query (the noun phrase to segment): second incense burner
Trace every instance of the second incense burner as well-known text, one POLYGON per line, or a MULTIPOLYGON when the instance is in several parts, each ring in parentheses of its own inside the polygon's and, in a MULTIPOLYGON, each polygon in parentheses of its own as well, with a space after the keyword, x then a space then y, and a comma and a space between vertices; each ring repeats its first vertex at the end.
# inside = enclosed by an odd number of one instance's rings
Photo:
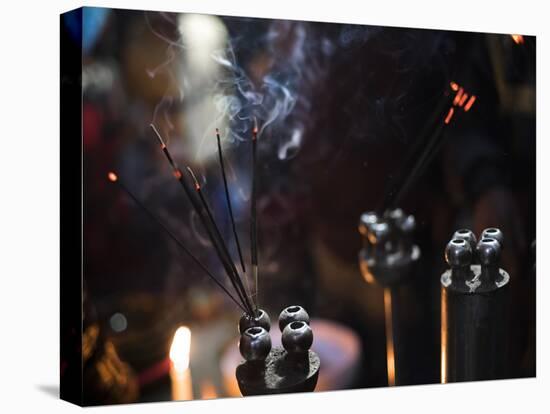
POLYGON ((509 274, 499 266, 503 239, 501 231, 495 228, 490 228, 483 231, 478 243, 472 231, 466 229, 458 230, 448 244, 445 253, 446 260, 450 268, 441 275, 441 379, 443 383, 450 382, 500 379, 506 377, 508 362, 507 350, 508 336, 508 318, 509 274))
POLYGON ((270 319, 265 311, 258 309, 254 318, 246 314, 242 316, 239 325, 240 338, 239 345, 239 350, 245 361, 236 368, 236 375, 239 388, 243 396, 256 395, 314 391, 317 383, 320 365, 320 360, 317 354, 310 349, 313 342, 313 333, 309 325, 309 314, 300 306, 289 306, 280 313, 278 322, 282 335, 282 341, 283 347, 272 347, 270 332, 270 319))

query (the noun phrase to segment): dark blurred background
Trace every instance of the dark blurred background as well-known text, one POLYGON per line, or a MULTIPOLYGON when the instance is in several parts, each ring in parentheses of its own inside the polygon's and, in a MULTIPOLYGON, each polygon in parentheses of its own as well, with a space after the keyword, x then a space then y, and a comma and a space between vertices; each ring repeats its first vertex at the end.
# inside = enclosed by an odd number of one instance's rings
MULTIPOLYGON (((439 383, 440 274, 447 268, 443 256, 445 245, 455 230, 466 226, 478 234, 488 226, 500 227, 506 239, 501 266, 511 274, 510 377, 535 376, 535 284, 533 244, 535 239, 535 37, 244 18, 85 8, 82 17, 83 61, 84 225, 84 276, 88 322, 97 325, 138 379, 140 401, 170 399, 170 387, 149 373, 166 358, 175 329, 183 323, 192 329, 191 365, 195 398, 235 395, 230 361, 236 348, 239 309, 166 236, 124 193, 105 178, 111 170, 152 210, 230 287, 212 247, 169 167, 148 124, 155 123, 179 164, 193 166, 236 263, 237 259, 217 157, 215 127, 220 129, 236 223, 246 263, 250 264, 249 215, 251 172, 251 132, 255 119, 259 126, 258 210, 260 271, 259 302, 274 319, 285 306, 301 303, 317 321, 328 323, 327 334, 315 340, 328 374, 322 389, 357 388, 387 385, 382 289, 364 282, 356 260, 362 242, 356 227, 361 213, 379 208, 398 177, 408 174, 406 162, 434 118, 443 124, 456 92, 450 84, 455 83, 476 99, 467 112, 459 106, 443 132, 437 153, 399 201, 399 207, 416 217, 415 241, 423 253, 411 285, 410 322, 415 358, 411 384, 439 383), (350 370, 347 376, 332 374, 340 366, 350 370)), ((78 25, 67 18, 63 30, 77 38, 78 25)))

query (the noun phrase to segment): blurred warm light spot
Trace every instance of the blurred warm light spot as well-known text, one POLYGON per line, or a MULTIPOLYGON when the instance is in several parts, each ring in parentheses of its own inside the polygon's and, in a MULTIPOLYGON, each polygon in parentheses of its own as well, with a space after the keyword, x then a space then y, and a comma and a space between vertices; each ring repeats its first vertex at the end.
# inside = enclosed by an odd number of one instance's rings
POLYGON ((513 39, 516 44, 522 44, 524 43, 524 39, 522 35, 516 34, 511 34, 512 39, 513 39))
POLYGON ((108 175, 108 179, 113 182, 116 182, 118 178, 117 175, 113 172, 109 172, 108 175))
POLYGON ((174 367, 178 371, 185 371, 189 367, 191 340, 191 332, 189 328, 184 326, 180 326, 177 330, 174 335, 173 341, 169 353, 170 359, 174 367))
POLYGON ((392 303, 391 292, 389 288, 384 288, 384 301, 385 319, 386 337, 387 359, 388 386, 395 386, 395 358, 393 338, 392 308, 392 303))
POLYGON ((216 388, 212 382, 208 380, 206 380, 202 382, 200 390, 201 395, 201 399, 214 399, 218 397, 216 390, 216 388))
POLYGON ((451 81, 450 84, 451 89, 456 92, 457 90, 458 92, 459 86, 456 82, 455 82, 451 81))
POLYGON ((466 104, 464 108, 464 111, 468 112, 474 103, 476 99, 476 96, 474 95, 472 95, 466 104))
POLYGON ((446 364, 447 360, 447 346, 448 348, 447 339, 447 312, 446 295, 444 289, 442 292, 441 317, 441 383, 447 383, 447 368, 446 364))

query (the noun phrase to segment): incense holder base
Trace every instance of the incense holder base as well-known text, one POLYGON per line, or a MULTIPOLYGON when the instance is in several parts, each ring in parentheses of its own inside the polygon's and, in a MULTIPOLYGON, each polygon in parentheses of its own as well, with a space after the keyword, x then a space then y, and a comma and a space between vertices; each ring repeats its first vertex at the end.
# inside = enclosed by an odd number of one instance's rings
POLYGON ((274 347, 270 352, 265 361, 248 361, 239 365, 236 370, 236 375, 240 391, 243 396, 287 393, 304 392, 313 392, 317 384, 320 365, 320 359, 316 353, 310 350, 303 353, 289 353, 281 347, 274 347))

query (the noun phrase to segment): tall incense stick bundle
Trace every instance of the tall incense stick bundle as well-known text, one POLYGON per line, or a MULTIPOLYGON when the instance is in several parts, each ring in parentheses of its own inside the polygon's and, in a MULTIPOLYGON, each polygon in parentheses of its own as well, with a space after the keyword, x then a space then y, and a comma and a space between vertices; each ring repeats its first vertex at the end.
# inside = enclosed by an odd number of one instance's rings
POLYGON ((112 172, 108 172, 108 179, 112 182, 117 184, 149 217, 153 221, 193 260, 228 296, 239 308, 246 312, 246 309, 236 299, 206 267, 194 254, 190 252, 180 239, 171 232, 167 226, 134 195, 119 179, 116 173, 112 172))
POLYGON ((256 182, 257 178, 257 136, 258 130, 257 125, 254 125, 252 136, 252 178, 251 201, 251 212, 250 217, 251 223, 250 228, 251 250, 251 258, 252 270, 255 286, 255 290, 254 294, 255 298, 256 310, 258 307, 258 263, 257 240, 257 210, 256 206, 257 196, 256 182))
POLYGON ((396 205, 405 194, 422 170, 426 163, 437 151, 441 143, 439 139, 441 130, 443 129, 441 118, 445 114, 452 99, 448 96, 443 95, 439 100, 432 115, 419 135, 420 138, 414 143, 405 162, 405 167, 401 175, 397 175, 395 180, 389 183, 389 190, 383 200, 382 204, 378 210, 382 212, 396 205))
POLYGON ((243 272, 244 274, 246 271, 245 266, 243 258, 240 244, 238 236, 234 219, 228 186, 225 170, 224 162, 220 137, 218 128, 216 128, 216 133, 219 159, 219 163, 223 179, 225 192, 226 200, 231 222, 233 234, 234 236, 239 257, 243 272))
POLYGON ((240 277, 229 254, 218 227, 214 219, 210 209, 202 191, 201 186, 191 168, 188 165, 186 168, 194 183, 196 192, 198 194, 203 210, 201 214, 205 217, 205 221, 207 221, 211 229, 213 229, 217 241, 220 246, 221 254, 227 259, 232 271, 232 277, 241 294, 248 300, 248 295, 240 277))
POLYGON ((223 266, 225 271, 242 303, 247 310, 246 312, 252 315, 254 312, 242 283, 221 236, 216 230, 217 226, 213 223, 213 219, 209 221, 207 212, 204 208, 204 202, 201 207, 201 203, 189 188, 183 177, 182 172, 175 162, 168 149, 166 144, 153 124, 150 124, 160 143, 164 154, 172 168, 174 175, 182 187, 193 208, 197 214, 210 239, 223 266))

